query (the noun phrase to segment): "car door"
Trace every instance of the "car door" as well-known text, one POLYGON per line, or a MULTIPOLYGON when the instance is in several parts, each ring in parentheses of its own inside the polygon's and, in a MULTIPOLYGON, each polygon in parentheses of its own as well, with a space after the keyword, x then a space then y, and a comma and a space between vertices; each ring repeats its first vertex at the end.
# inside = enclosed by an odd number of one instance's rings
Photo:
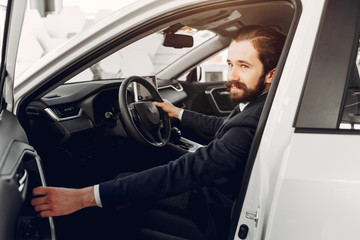
POLYGON ((360 213, 359 176, 358 146, 359 140, 359 91, 360 81, 358 72, 359 64, 359 12, 360 6, 358 1, 346 1, 326 0, 324 1, 302 1, 302 12, 291 48, 266 124, 259 146, 253 154, 255 160, 251 173, 248 171, 249 185, 244 188, 238 201, 238 209, 234 211, 239 220, 230 239, 265 239, 269 240, 302 239, 359 239, 359 231, 355 224, 360 213))
POLYGON ((48 219, 42 220, 37 218, 35 213, 30 205, 32 187, 45 184, 44 177, 42 171, 40 159, 33 147, 28 144, 28 140, 25 132, 19 122, 17 117, 12 113, 13 109, 13 87, 16 56, 23 18, 27 2, 23 0, 5 0, 0 2, 0 13, 2 24, 1 32, 3 39, 1 53, 0 106, 0 204, 0 239, 44 239, 55 239, 55 233, 52 219, 48 219))

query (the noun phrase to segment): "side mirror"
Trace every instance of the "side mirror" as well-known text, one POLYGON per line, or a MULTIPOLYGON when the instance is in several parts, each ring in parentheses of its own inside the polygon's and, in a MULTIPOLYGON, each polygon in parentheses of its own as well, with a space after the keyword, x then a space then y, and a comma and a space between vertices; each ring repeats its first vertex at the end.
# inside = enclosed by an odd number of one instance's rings
POLYGON ((188 35, 178 34, 171 33, 167 33, 164 37, 163 46, 167 47, 180 48, 188 48, 193 46, 193 37, 188 35))
POLYGON ((196 67, 190 71, 186 78, 186 81, 191 82, 200 82, 202 77, 202 68, 199 66, 196 67))

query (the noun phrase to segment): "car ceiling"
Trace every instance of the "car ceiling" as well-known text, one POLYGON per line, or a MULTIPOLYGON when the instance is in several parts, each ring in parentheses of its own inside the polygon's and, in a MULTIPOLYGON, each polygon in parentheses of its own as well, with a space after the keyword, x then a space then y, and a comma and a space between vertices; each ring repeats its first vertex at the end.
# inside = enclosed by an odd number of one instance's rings
POLYGON ((270 2, 266 3, 259 3, 239 6, 225 9, 219 9, 203 13, 189 17, 179 21, 184 25, 193 27, 202 30, 209 30, 223 36, 232 36, 237 30, 243 26, 248 25, 258 24, 272 26, 283 32, 288 32, 294 12, 293 6, 288 2, 270 2))

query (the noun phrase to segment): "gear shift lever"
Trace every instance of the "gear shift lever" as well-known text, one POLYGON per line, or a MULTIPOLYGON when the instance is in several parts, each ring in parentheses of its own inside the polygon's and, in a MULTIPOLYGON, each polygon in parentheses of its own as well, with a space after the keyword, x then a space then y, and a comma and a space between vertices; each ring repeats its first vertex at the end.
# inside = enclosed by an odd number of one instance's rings
POLYGON ((172 127, 171 132, 171 136, 170 141, 174 142, 175 143, 179 143, 179 141, 181 137, 181 131, 176 127, 172 127))

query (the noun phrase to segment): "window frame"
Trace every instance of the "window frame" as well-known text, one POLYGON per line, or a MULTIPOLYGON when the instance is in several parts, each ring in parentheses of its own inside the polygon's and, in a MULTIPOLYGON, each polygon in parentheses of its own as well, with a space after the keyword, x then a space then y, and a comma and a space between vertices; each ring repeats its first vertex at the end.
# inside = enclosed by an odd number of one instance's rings
POLYGON ((359 40, 359 25, 360 2, 348 0, 342 1, 330 0, 326 2, 326 6, 321 26, 317 38, 317 42, 313 54, 311 62, 303 89, 294 123, 295 131, 303 133, 346 132, 350 130, 339 129, 344 107, 345 98, 348 84, 356 57, 354 50, 358 48, 359 40))

